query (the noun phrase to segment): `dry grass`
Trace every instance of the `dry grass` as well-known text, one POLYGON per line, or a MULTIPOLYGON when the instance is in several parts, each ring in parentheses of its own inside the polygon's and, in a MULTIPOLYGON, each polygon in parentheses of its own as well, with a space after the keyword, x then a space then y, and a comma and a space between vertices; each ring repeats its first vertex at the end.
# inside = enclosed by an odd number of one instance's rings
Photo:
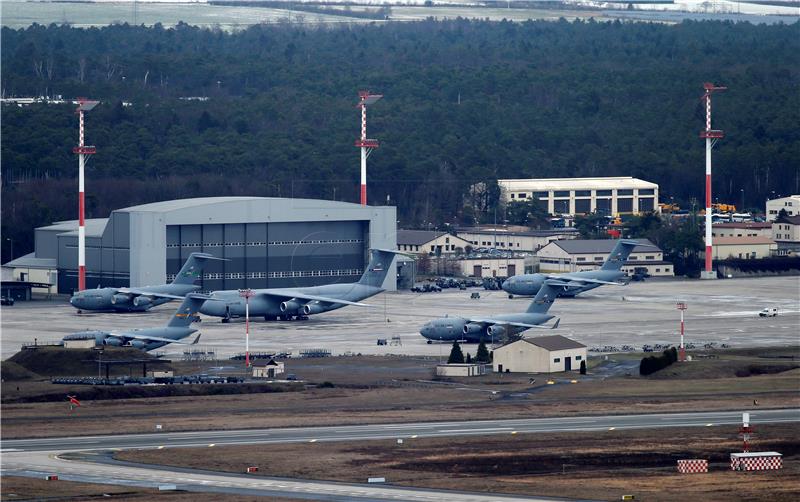
POLYGON ((545 433, 474 437, 406 440, 403 446, 387 440, 350 443, 314 443, 244 447, 240 446, 218 447, 213 458, 200 448, 130 451, 117 454, 123 460, 244 473, 248 465, 259 465, 261 475, 363 482, 370 476, 384 476, 392 484, 420 487, 610 500, 618 500, 622 494, 635 494, 638 500, 758 500, 787 501, 800 499, 800 424, 760 426, 754 448, 784 452, 784 469, 779 471, 739 473, 728 470, 729 452, 741 451, 736 427, 730 426, 707 429, 681 429, 595 433, 545 433), (710 474, 682 475, 677 473, 675 466, 678 458, 706 458, 712 462, 710 474))

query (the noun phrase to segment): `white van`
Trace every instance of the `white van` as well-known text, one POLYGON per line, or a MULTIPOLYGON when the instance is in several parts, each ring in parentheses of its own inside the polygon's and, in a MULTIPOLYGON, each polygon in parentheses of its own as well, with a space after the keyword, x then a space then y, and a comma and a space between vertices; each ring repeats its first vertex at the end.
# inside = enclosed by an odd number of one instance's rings
POLYGON ((759 316, 762 317, 773 317, 778 315, 778 309, 776 308, 764 308, 759 312, 759 316))

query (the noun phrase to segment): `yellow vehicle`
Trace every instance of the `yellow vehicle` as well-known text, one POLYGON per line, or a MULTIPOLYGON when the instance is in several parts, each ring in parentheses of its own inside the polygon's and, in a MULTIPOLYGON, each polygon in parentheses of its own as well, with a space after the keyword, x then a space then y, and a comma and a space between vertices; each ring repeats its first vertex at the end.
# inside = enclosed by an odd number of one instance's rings
POLYGON ((732 204, 720 203, 714 203, 711 208, 721 213, 733 213, 737 211, 736 206, 732 204))
POLYGON ((679 205, 672 203, 660 203, 659 206, 661 212, 664 213, 670 213, 675 212, 680 210, 680 209, 679 205))

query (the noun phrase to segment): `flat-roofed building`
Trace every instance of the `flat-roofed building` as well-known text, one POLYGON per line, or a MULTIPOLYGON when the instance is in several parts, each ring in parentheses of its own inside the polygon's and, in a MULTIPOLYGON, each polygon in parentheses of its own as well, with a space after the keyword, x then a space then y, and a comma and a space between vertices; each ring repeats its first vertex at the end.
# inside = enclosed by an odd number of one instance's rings
POLYGON ((790 196, 769 200, 766 203, 766 219, 769 221, 774 221, 778 216, 781 210, 785 210, 788 216, 795 216, 800 215, 800 195, 790 195, 790 196))
MULTIPOLYGON (((553 273, 574 272, 598 269, 606 259, 616 244, 617 240, 603 239, 576 239, 572 240, 561 240, 552 242, 538 251, 536 256, 539 272, 546 273, 553 273)), ((634 248, 621 270, 629 274, 635 273, 637 268, 646 268, 648 274, 652 276, 674 276, 673 264, 663 260, 663 251, 646 239, 638 239, 642 245, 634 248)))
POLYGON ((781 221, 776 221, 771 224, 772 230, 772 239, 777 243, 777 254, 782 255, 800 254, 800 215, 783 218, 781 221))
POLYGON ((730 223, 720 223, 712 225, 712 235, 714 238, 719 237, 772 237, 772 231, 773 225, 769 222, 734 222, 730 223))
POLYGON ((775 241, 767 237, 756 236, 754 237, 723 237, 717 238, 712 241, 712 256, 714 260, 721 260, 729 258, 733 258, 756 259, 769 257, 776 252, 778 247, 775 241))
POLYGON ((658 184, 631 177, 599 177, 595 178, 508 179, 497 180, 501 190, 501 199, 506 203, 537 199, 550 215, 565 214, 572 215, 594 213, 616 216, 622 214, 637 214, 659 210, 658 201, 658 184))

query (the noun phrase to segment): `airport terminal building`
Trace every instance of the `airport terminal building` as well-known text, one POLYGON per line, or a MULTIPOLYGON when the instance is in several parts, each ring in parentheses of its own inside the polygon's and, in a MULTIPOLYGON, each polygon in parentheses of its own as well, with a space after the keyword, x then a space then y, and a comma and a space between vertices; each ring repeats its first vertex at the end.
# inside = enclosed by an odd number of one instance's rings
MULTIPOLYGON (((371 206, 323 200, 250 197, 208 197, 157 202, 116 210, 106 219, 86 220, 86 250, 87 288, 114 286, 139 286, 160 284, 171 281, 191 252, 205 252, 227 260, 208 262, 200 283, 203 291, 250 288, 300 287, 358 280, 368 262, 368 248, 396 249, 396 208, 391 206, 371 206)), ((78 234, 76 221, 67 221, 36 229, 34 252, 5 264, 4 268, 16 271, 29 270, 28 274, 57 278, 57 292, 68 294, 77 289, 78 234)), ((384 289, 395 290, 395 264, 388 274, 384 289)))

